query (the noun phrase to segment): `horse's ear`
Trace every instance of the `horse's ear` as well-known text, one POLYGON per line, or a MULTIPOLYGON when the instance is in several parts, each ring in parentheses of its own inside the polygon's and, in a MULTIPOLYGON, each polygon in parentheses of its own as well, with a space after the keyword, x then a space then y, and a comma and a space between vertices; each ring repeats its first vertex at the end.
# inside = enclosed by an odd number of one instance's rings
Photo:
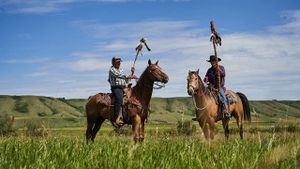
POLYGON ((131 88, 132 87, 132 83, 129 83, 128 86, 128 88, 131 88))
POLYGON ((197 74, 198 76, 199 74, 199 70, 198 68, 196 72, 197 74))
POLYGON ((156 61, 155 65, 158 65, 158 62, 160 61, 156 61))
POLYGON ((151 65, 152 64, 150 58, 148 61, 148 65, 151 65))

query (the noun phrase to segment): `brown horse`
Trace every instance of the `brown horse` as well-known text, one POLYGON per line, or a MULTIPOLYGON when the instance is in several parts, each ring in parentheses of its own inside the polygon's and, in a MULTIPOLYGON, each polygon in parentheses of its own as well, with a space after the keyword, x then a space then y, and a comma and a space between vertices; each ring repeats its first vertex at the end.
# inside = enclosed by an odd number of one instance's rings
MULTIPOLYGON (((124 120, 125 124, 132 124, 133 136, 135 141, 144 141, 144 126, 145 120, 148 116, 150 99, 151 99, 153 90, 154 82, 160 82, 164 84, 168 82, 168 75, 162 71, 162 70, 158 65, 158 61, 153 64, 149 59, 147 67, 140 77, 136 84, 133 88, 128 88, 129 92, 126 92, 130 101, 123 105, 123 111, 128 115, 123 118, 128 120, 124 120)), ((94 141, 96 135, 105 119, 111 120, 111 114, 114 109, 110 106, 102 104, 101 100, 105 94, 99 93, 89 98, 86 104, 87 125, 86 136, 87 141, 91 140, 94 141)))
MULTIPOLYGON (((189 71, 187 81, 187 90, 188 94, 192 96, 193 100, 196 110, 196 121, 198 121, 200 126, 202 129, 206 140, 212 139, 213 141, 215 129, 215 123, 220 120, 222 120, 224 131, 225 137, 228 138, 229 136, 229 129, 228 125, 229 121, 229 118, 224 118, 222 113, 220 113, 219 109, 219 105, 223 103, 218 103, 214 97, 212 93, 204 84, 201 79, 199 75, 199 69, 196 71, 189 71)), ((240 93, 236 93, 227 90, 225 93, 228 93, 236 100, 232 103, 227 105, 230 107, 228 108, 232 115, 236 119, 239 130, 240 138, 243 139, 243 120, 251 121, 250 110, 249 103, 247 98, 244 94, 240 93)))

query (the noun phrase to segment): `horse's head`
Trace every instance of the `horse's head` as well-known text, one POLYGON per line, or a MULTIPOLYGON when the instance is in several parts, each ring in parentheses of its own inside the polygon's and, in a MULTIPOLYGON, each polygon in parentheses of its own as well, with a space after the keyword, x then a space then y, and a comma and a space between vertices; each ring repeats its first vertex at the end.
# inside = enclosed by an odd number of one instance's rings
POLYGON ((148 73, 151 80, 155 82, 156 81, 158 82, 167 83, 169 79, 168 75, 165 73, 163 71, 158 65, 158 61, 155 63, 151 63, 151 61, 149 58, 148 62, 148 66, 146 70, 148 73))
POLYGON ((196 71, 190 71, 188 72, 187 83, 187 93, 190 95, 195 95, 193 94, 197 93, 198 90, 200 85, 199 82, 200 84, 199 69, 196 71))

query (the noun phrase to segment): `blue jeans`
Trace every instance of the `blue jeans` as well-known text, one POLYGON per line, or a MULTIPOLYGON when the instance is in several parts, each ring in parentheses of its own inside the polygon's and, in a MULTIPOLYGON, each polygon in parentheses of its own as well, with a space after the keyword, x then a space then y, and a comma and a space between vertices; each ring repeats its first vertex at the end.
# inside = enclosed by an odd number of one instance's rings
POLYGON ((116 117, 119 113, 121 109, 121 107, 123 103, 123 89, 121 87, 117 87, 113 86, 115 87, 111 87, 111 90, 114 97, 114 113, 116 117))
POLYGON ((228 107, 227 102, 227 97, 225 95, 224 89, 222 88, 221 87, 220 92, 221 96, 223 104, 224 104, 225 109, 229 108, 228 107))

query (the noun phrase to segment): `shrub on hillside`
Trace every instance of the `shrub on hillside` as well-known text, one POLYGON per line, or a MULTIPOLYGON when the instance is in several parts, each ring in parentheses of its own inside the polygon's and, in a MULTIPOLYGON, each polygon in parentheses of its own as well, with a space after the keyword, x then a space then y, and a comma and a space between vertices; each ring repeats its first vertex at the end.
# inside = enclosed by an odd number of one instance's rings
POLYGON ((292 133, 296 132, 297 128, 298 127, 294 124, 290 123, 289 125, 288 123, 287 130, 288 132, 292 132, 292 133))
POLYGON ((183 121, 179 120, 177 123, 177 130, 178 134, 191 135, 195 133, 196 131, 196 127, 193 123, 193 122, 189 120, 183 121))
POLYGON ((0 136, 5 136, 16 135, 16 131, 13 125, 14 123, 14 117, 10 117, 7 115, 0 115, 0 136))
POLYGON ((26 136, 40 137, 47 136, 49 133, 49 131, 42 122, 31 120, 26 122, 26 128, 25 132, 26 136))
POLYGON ((22 100, 22 97, 15 96, 17 97, 12 97, 14 98, 16 102, 15 107, 15 111, 22 113, 28 113, 28 104, 27 102, 22 100))

